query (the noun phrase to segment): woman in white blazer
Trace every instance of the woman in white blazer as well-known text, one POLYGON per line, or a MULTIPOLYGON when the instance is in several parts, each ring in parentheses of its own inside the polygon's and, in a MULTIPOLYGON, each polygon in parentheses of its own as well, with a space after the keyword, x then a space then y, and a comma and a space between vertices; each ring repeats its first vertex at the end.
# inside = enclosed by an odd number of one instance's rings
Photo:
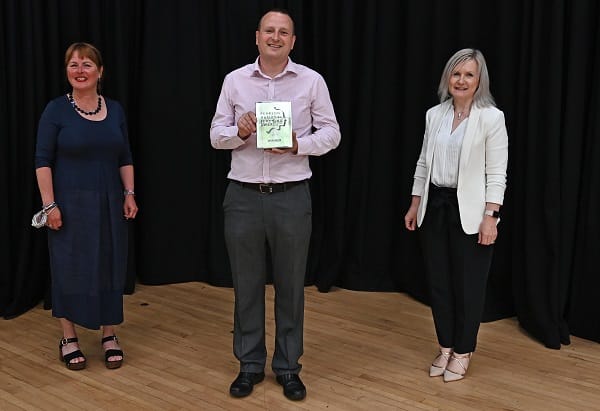
POLYGON ((441 103, 426 112, 426 125, 422 148, 415 170, 411 204, 405 216, 405 227, 413 232, 418 225, 422 243, 433 317, 439 345, 439 353, 430 367, 430 376, 442 376, 446 382, 464 379, 475 346, 484 305, 487 279, 492 257, 493 245, 497 237, 497 225, 505 191, 508 154, 508 139, 503 113, 497 109, 489 89, 489 77, 484 56, 477 49, 464 49, 455 53, 448 61, 442 74, 438 92, 441 103))

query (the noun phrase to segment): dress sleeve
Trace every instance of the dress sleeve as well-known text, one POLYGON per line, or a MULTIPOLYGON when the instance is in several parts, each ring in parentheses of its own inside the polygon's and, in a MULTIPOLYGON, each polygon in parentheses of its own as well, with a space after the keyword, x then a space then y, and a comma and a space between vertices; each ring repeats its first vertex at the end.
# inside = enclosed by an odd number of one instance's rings
POLYGON ((125 114, 123 109, 119 102, 115 102, 115 106, 119 114, 118 118, 119 120, 119 125, 123 138, 123 144, 121 152, 119 158, 119 167, 133 164, 132 156, 130 146, 128 135, 128 127, 125 114))
POLYGON ((55 159, 57 139, 58 134, 60 130, 59 113, 55 102, 51 101, 47 105, 42 114, 39 122, 37 136, 35 156, 34 160, 35 168, 48 167, 53 168, 55 159))

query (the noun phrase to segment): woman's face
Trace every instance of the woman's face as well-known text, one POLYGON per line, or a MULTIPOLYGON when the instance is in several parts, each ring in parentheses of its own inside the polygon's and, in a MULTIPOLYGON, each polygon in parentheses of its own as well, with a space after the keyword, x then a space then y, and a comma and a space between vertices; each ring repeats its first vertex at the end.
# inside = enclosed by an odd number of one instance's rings
POLYGON ((97 85, 98 79, 101 77, 103 69, 102 67, 99 68, 90 58, 81 56, 77 50, 73 54, 67 65, 67 77, 69 82, 73 88, 73 90, 88 91, 91 89, 95 90, 97 85))
POLYGON ((449 93, 456 99, 472 99, 479 85, 479 73, 477 61, 470 59, 456 66, 452 72, 449 79, 449 93))

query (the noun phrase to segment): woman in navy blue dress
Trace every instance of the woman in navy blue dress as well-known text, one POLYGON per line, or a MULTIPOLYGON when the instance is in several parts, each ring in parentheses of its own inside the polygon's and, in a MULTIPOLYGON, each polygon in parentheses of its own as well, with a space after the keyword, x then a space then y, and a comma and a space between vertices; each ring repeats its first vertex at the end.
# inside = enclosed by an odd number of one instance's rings
POLYGON ((123 296, 127 259, 127 219, 135 218, 138 209, 134 198, 134 174, 124 112, 119 102, 100 96, 100 82, 103 72, 102 57, 95 47, 86 43, 74 43, 67 50, 65 56, 66 76, 73 90, 49 102, 40 118, 35 159, 36 174, 43 206, 49 210, 47 222, 52 288, 52 309, 54 317, 59 318, 63 334, 59 344, 59 356, 69 369, 76 370, 85 368, 86 360, 79 347, 75 325, 91 329, 102 329, 102 344, 107 368, 119 368, 124 356, 115 334, 115 326, 123 322, 123 296))

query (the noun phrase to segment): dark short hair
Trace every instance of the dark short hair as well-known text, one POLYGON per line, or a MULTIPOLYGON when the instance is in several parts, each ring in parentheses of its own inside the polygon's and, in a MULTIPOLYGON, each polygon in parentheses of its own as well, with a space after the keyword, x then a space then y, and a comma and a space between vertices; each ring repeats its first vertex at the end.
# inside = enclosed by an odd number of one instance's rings
POLYGON ((263 14, 259 20, 257 28, 258 31, 260 31, 261 24, 263 19, 266 15, 267 14, 272 12, 274 13, 278 13, 283 14, 289 17, 292 23, 292 34, 295 34, 295 24, 293 18, 288 10, 283 8, 272 8, 263 14))

